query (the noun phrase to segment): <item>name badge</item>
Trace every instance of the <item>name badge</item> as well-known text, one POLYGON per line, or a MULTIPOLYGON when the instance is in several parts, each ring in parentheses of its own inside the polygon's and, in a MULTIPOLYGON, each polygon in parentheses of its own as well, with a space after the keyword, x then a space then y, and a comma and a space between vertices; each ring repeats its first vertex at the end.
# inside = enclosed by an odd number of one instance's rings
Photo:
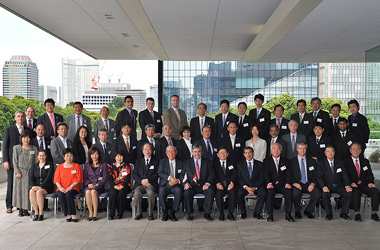
POLYGON ((47 148, 50 149, 50 145, 47 145, 47 148))
POLYGON ((286 166, 283 166, 279 169, 282 171, 283 171, 287 169, 286 166))
POLYGON ((338 168, 336 172, 338 173, 342 172, 342 169, 340 168, 338 168))
POLYGON ((259 120, 260 122, 264 122, 265 120, 265 118, 260 118, 259 120))
POLYGON ((243 126, 244 127, 248 127, 248 123, 244 123, 243 126))
POLYGON ((284 129, 287 129, 287 126, 283 126, 280 128, 284 129))
POLYGON ((230 122, 228 121, 226 122, 227 126, 230 122))
POLYGON ((346 143, 348 144, 346 145, 350 146, 352 143, 352 141, 350 141, 346 143))
POLYGON ((159 119, 158 118, 157 123, 161 123, 161 120, 159 119))
POLYGON ((217 148, 214 148, 214 152, 217 152, 217 148))
POLYGON ((357 127, 357 123, 352 123, 352 125, 353 127, 357 127))
POLYGON ((33 130, 35 133, 36 129, 36 128, 34 128, 33 130))
POLYGON ((35 153, 35 151, 30 151, 30 153, 31 155, 35 153))
POLYGON ((136 146, 133 146, 132 149, 136 149, 136 146))
POLYGON ((234 146, 237 147, 241 147, 240 143, 238 143, 234 146))
POLYGON ((181 173, 182 171, 182 169, 178 169, 178 173, 181 173))
POLYGON ((108 151, 108 154, 111 154, 111 151, 108 151))
POLYGON ((100 182, 103 178, 104 177, 99 177, 98 179, 100 182))
POLYGON ((313 171, 314 170, 314 166, 312 166, 308 168, 310 169, 308 170, 313 171))
POLYGON ((84 122, 83 126, 87 127, 87 124, 85 123, 84 122))
POLYGON ((325 144, 320 144, 320 148, 325 148, 325 144))
POLYGON ((234 168, 232 165, 227 168, 230 170, 234 169, 234 168))
POLYGON ((114 131, 114 128, 111 128, 111 131, 114 131))
POLYGON ((76 174, 76 170, 72 170, 71 173, 72 174, 76 174))
POLYGON ((122 172, 122 176, 127 176, 129 174, 126 172, 122 172))
POLYGON ((322 119, 321 118, 317 118, 317 122, 322 122, 322 119))
POLYGON ((154 165, 150 166, 149 170, 150 168, 150 170, 154 169, 154 166, 152 166, 154 165))
POLYGON ((303 121, 304 124, 309 124, 309 121, 303 121))
POLYGON ((45 164, 44 169, 50 169, 50 165, 46 165, 45 164))
POLYGON ((368 167, 366 165, 364 168, 363 166, 363 171, 369 170, 368 169, 368 167))

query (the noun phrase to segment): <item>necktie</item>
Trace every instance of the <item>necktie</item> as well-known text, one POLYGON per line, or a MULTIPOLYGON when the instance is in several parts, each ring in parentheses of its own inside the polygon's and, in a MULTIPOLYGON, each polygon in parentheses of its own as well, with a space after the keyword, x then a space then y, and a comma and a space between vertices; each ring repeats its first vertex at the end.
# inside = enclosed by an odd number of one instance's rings
POLYGON ((104 123, 105 121, 104 125, 106 130, 108 131, 108 121, 106 118, 105 120, 104 123))
POLYGON ((146 159, 146 168, 149 164, 149 159, 146 159))
POLYGON ((319 144, 319 140, 320 139, 316 138, 316 143, 319 144))
POLYGON ((280 123, 280 119, 277 119, 277 125, 280 130, 280 125, 281 127, 280 123))
POLYGON ((210 141, 207 141, 207 147, 209 158, 212 162, 213 155, 211 147, 210 141))
POLYGON ((201 132, 204 126, 204 122, 203 118, 200 118, 201 132))
POLYGON ((300 123, 302 123, 303 117, 303 115, 301 114, 299 115, 300 123))
POLYGON ((343 138, 345 138, 345 132, 343 132, 342 135, 343 138))
POLYGON ((275 159, 275 162, 277 174, 278 176, 278 168, 279 164, 278 159, 275 159))
POLYGON ((51 114, 49 115, 51 124, 53 129, 53 135, 55 136, 56 135, 56 131, 54 119, 53 114, 51 114))
POLYGON ((291 139, 292 149, 293 154, 295 151, 296 140, 295 139, 295 135, 292 135, 292 141, 291 139))
POLYGON ((63 139, 63 143, 65 148, 67 148, 67 140, 65 139, 63 139))
POLYGON ((313 115, 314 119, 315 120, 316 120, 317 114, 317 112, 315 110, 313 115))
POLYGON ((104 144, 103 147, 105 154, 107 154, 106 149, 106 144, 104 144))
POLYGON ((241 126, 243 122, 243 117, 240 117, 240 120, 239 125, 241 126))
POLYGON ((197 178, 199 181, 200 177, 200 171, 199 167, 198 160, 196 160, 196 165, 195 163, 196 171, 197 178))
POLYGON ((39 149, 44 149, 43 144, 43 142, 42 138, 38 141, 40 142, 39 145, 39 149))
POLYGON ((222 115, 223 119, 223 128, 225 125, 225 115, 222 115))
POLYGON ((231 137, 232 149, 234 149, 235 143, 235 137, 231 137))
POLYGON ((128 138, 126 138, 126 144, 127 152, 129 153, 130 148, 128 140, 128 138))
POLYGON ((77 132, 80 126, 80 116, 77 116, 77 126, 76 130, 77 132))
POLYGON ((177 116, 177 117, 180 121, 180 117, 178 109, 176 109, 175 112, 177 116))
POLYGON ((19 134, 21 135, 22 131, 22 126, 18 127, 19 134))
POLYGON ((130 114, 133 124, 134 122, 134 117, 133 110, 131 110, 130 114))
POLYGON ((249 161, 248 166, 249 173, 250 179, 252 177, 253 167, 252 168, 252 163, 250 162, 249 161))
POLYGON ((32 130, 31 118, 30 120, 29 118, 28 124, 28 128, 32 130))
POLYGON ((174 178, 174 170, 173 163, 174 162, 170 161, 170 176, 174 178))
POLYGON ((330 166, 333 176, 334 174, 334 167, 333 162, 331 162, 330 166))
POLYGON ((167 139, 168 143, 169 146, 173 146, 173 145, 171 137, 168 137, 168 141, 167 139))
POLYGON ((306 167, 304 162, 304 158, 301 158, 301 181, 304 185, 307 181, 306 176, 306 167))
POLYGON ((154 115, 153 111, 150 111, 150 114, 153 120, 154 120, 154 115))
POLYGON ((334 119, 334 125, 333 123, 334 129, 336 127, 337 123, 337 119, 335 117, 334 119))
POLYGON ((271 142, 271 146, 275 141, 275 140, 276 139, 272 138, 271 142))
POLYGON ((225 176, 226 172, 225 163, 223 160, 222 164, 222 168, 225 176))
POLYGON ((260 113, 259 109, 258 111, 257 109, 257 119, 259 117, 260 113))
POLYGON ((355 161, 355 165, 358 176, 360 179, 360 169, 357 158, 355 161))

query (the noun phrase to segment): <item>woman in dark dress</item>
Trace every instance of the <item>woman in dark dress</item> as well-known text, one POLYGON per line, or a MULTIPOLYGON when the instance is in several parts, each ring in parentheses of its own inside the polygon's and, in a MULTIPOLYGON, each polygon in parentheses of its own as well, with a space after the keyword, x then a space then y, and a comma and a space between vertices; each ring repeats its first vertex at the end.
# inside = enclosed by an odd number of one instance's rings
POLYGON ((82 165, 86 162, 88 161, 88 150, 91 148, 92 144, 88 129, 86 126, 81 126, 74 137, 73 142, 73 146, 72 146, 74 154, 74 162, 80 165, 82 165))
POLYGON ((182 139, 178 141, 177 146, 177 159, 183 162, 191 158, 192 156, 191 154, 192 150, 192 146, 190 134, 190 127, 186 126, 184 126, 181 132, 182 139))

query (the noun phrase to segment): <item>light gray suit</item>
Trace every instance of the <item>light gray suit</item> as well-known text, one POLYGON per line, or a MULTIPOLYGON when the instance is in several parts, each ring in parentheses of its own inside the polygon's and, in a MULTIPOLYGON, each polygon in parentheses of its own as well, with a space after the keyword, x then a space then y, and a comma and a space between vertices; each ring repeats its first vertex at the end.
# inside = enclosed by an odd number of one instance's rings
POLYGON ((183 110, 179 109, 178 110, 179 116, 180 114, 180 120, 178 117, 173 108, 172 107, 165 111, 163 115, 164 125, 169 124, 171 125, 172 133, 172 137, 177 140, 179 139, 180 133, 183 127, 188 125, 187 120, 186 114, 183 110))
MULTIPOLYGON (((72 142, 73 140, 75 135, 77 131, 76 132, 76 127, 75 114, 73 114, 66 117, 66 122, 68 126, 68 132, 67 136, 72 142)), ((92 141, 92 129, 91 120, 89 117, 82 114, 82 123, 81 125, 85 126, 88 128, 90 136, 90 140, 92 141)))
MULTIPOLYGON (((102 117, 100 119, 94 122, 94 133, 95 141, 96 143, 100 142, 100 140, 98 136, 98 133, 100 130, 105 128, 102 117)), ((115 137, 115 121, 112 120, 108 118, 109 121, 108 136, 107 142, 111 144, 112 144, 113 140, 115 137)))
MULTIPOLYGON (((63 152, 65 148, 63 143, 60 137, 58 136, 50 142, 50 151, 53 159, 53 163, 56 164, 60 164, 64 163, 63 152)), ((67 146, 68 148, 72 148, 72 142, 71 140, 67 138, 67 146)))
MULTIPOLYGON (((296 156, 297 156, 298 153, 295 146, 294 150, 293 150, 291 142, 291 138, 290 133, 286 133, 288 134, 283 135, 281 139, 285 141, 287 144, 287 159, 290 159, 296 156)), ((306 138, 305 135, 298 133, 296 133, 296 143, 303 142, 307 143, 306 142, 306 138)))

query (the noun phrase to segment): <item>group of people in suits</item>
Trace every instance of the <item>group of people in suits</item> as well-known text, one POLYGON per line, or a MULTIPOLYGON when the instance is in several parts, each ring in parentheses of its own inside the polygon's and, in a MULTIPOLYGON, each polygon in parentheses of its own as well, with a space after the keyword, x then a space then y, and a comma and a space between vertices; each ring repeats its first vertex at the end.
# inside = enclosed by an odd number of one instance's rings
MULTIPOLYGON (((275 195, 281 192, 285 201, 285 219, 293 223, 292 209, 294 205, 296 219, 302 219, 301 200, 304 193, 311 195, 303 214, 309 218, 314 218, 313 211, 321 199, 326 210, 326 220, 332 220, 331 193, 337 193, 344 199, 340 216, 349 221, 349 208, 352 200, 355 213, 355 220, 360 221, 360 198, 363 192, 372 198, 372 219, 378 222, 379 192, 374 183, 374 177, 369 162, 364 157, 365 145, 370 137, 367 119, 359 113, 359 104, 355 99, 347 103, 352 114, 348 119, 339 117, 341 106, 335 103, 331 108, 332 117, 321 109, 321 101, 318 97, 311 99, 312 113, 306 113, 306 100, 297 100, 298 113, 292 115, 290 120, 283 117, 284 109, 283 105, 276 105, 273 111, 275 118, 271 120, 271 112, 263 107, 264 96, 259 94, 254 97, 256 106, 247 116, 247 103, 238 103, 238 116, 229 112, 230 104, 228 100, 221 100, 220 105, 221 112, 213 119, 206 116, 207 104, 199 103, 197 109, 199 116, 192 118, 188 127, 186 113, 179 108, 179 98, 176 94, 171 97, 171 106, 162 116, 154 110, 154 98, 147 98, 146 103, 147 108, 139 113, 133 109, 133 99, 130 95, 124 98, 125 109, 118 113, 115 121, 108 118, 109 112, 107 106, 100 109, 101 118, 94 123, 94 145, 90 118, 82 114, 83 105, 79 102, 74 103, 74 114, 67 117, 65 124, 61 115, 54 113, 54 100, 48 98, 44 103, 47 112, 36 120, 33 116, 34 110, 31 106, 26 109, 27 116, 21 111, 15 115, 16 124, 5 129, 3 153, 4 166, 8 171, 7 212, 12 213, 12 183, 14 175, 12 164, 12 147, 20 143, 17 139, 24 129, 30 131, 32 144, 46 153, 46 161, 56 165, 73 167, 65 155, 72 153, 74 163, 84 166, 83 182, 90 212, 89 220, 97 220, 97 194, 105 190, 105 171, 109 187, 110 207, 109 220, 114 219, 116 208, 121 219, 127 206, 127 195, 132 189, 136 207, 136 220, 143 218, 142 212, 144 208, 143 195, 147 196, 148 219, 152 221, 157 194, 163 211, 162 221, 177 221, 176 214, 182 202, 188 220, 194 220, 193 200, 197 199, 198 211, 204 211, 204 218, 209 221, 213 220, 211 214, 214 198, 220 213, 219 220, 225 220, 224 207, 228 208, 227 220, 235 220, 234 213, 237 204, 241 212, 241 219, 247 218, 246 199, 252 198, 257 199, 253 217, 257 219, 263 219, 263 208, 266 203, 267 221, 273 221, 273 210, 281 205, 275 195), (137 121, 142 129, 141 140, 137 140, 137 121), (173 195, 173 201, 167 198, 169 194, 173 195)), ((63 205, 68 222, 76 219, 71 203, 63 205)), ((68 187, 74 188, 77 184, 68 187)))

